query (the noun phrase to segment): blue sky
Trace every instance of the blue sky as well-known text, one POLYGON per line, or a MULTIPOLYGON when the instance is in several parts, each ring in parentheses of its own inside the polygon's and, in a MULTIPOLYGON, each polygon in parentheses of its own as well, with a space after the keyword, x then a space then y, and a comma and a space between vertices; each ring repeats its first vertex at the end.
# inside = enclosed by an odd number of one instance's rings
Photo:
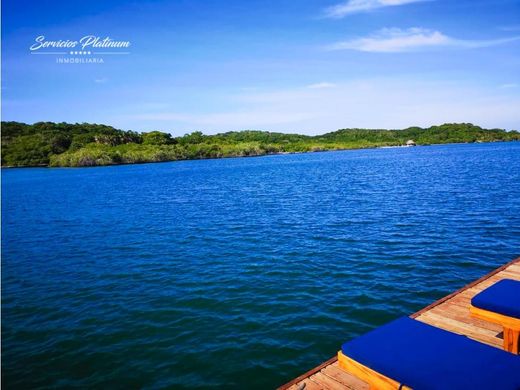
POLYGON ((402 128, 413 125, 426 126, 448 122, 470 122, 487 127, 520 129, 520 0, 279 0, 275 1, 259 0, 92 1, 82 2, 4 0, 2 12, 2 119, 32 123, 38 121, 96 122, 139 131, 160 129, 178 135, 197 130, 207 133, 245 129, 255 129, 316 134, 347 127, 402 128), (103 63, 56 63, 57 55, 31 55, 29 48, 41 34, 48 40, 78 40, 86 34, 131 42, 128 55, 102 55, 103 63))

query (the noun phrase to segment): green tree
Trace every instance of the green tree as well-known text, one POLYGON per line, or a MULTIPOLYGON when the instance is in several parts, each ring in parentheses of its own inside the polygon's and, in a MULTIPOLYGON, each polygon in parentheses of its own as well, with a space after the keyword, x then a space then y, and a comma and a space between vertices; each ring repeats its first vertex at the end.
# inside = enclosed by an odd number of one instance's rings
POLYGON ((196 131, 189 134, 183 135, 185 136, 178 138, 178 142, 183 145, 194 144, 199 144, 203 142, 207 136, 206 136, 200 131, 196 131))
POLYGON ((142 136, 142 143, 146 145, 167 145, 175 143, 175 141, 171 135, 171 134, 158 131, 151 131, 153 132, 143 133, 142 136))

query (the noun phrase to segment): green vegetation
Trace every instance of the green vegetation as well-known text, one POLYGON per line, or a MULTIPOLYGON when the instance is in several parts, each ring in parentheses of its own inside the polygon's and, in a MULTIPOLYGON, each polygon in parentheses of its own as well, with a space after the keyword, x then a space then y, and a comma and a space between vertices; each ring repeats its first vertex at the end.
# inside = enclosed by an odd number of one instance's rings
POLYGON ((518 131, 507 131, 500 129, 486 129, 470 124, 447 124, 425 128, 413 127, 402 130, 386 130, 344 129, 318 136, 310 136, 260 131, 250 131, 230 132, 213 135, 205 135, 201 132, 195 132, 179 137, 173 137, 167 133, 156 131, 141 133, 119 130, 106 125, 39 122, 32 125, 15 122, 2 122, 2 166, 67 166, 76 167, 211 158, 246 156, 257 156, 271 154, 379 147, 404 145, 410 138, 419 145, 472 142, 519 141, 520 135, 518 131))

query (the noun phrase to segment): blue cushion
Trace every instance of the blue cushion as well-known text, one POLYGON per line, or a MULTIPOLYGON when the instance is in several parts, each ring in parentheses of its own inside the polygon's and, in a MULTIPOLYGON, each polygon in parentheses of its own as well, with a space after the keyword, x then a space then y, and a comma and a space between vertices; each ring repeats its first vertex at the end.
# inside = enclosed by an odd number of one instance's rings
POLYGON ((368 367, 382 374, 416 390, 427 389, 457 390, 468 389, 520 389, 520 357, 504 351, 406 317, 403 317, 370 332, 344 344, 342 348, 343 354, 368 367))
POLYGON ((520 319, 520 282, 515 280, 503 279, 473 297, 471 302, 473 306, 493 312, 520 319))

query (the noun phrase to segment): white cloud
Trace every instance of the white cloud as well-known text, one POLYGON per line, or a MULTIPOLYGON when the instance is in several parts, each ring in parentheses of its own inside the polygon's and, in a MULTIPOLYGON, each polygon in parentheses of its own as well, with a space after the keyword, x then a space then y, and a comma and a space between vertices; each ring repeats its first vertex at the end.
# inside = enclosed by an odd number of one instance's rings
POLYGON ((407 29, 391 28, 387 28, 380 30, 368 36, 335 43, 327 47, 330 50, 354 50, 368 52, 401 52, 422 50, 436 47, 445 48, 449 47, 462 48, 476 48, 492 46, 519 40, 520 37, 514 37, 491 40, 465 40, 452 38, 438 31, 416 27, 407 29))
POLYGON ((519 87, 519 84, 515 83, 508 83, 500 85, 500 88, 504 89, 508 89, 515 88, 519 87))
POLYGON ((107 82, 108 80, 108 78, 104 77, 102 78, 98 78, 94 79, 94 82, 98 84, 103 84, 107 82))
POLYGON ((337 19, 345 17, 347 15, 361 12, 365 12, 380 8, 391 6, 397 6, 412 3, 424 1, 425 0, 350 0, 330 7, 325 10, 325 16, 331 18, 335 18, 337 19))
POLYGON ((332 88, 336 87, 336 84, 328 82, 322 82, 313 84, 307 86, 307 88, 313 89, 317 89, 332 88))

